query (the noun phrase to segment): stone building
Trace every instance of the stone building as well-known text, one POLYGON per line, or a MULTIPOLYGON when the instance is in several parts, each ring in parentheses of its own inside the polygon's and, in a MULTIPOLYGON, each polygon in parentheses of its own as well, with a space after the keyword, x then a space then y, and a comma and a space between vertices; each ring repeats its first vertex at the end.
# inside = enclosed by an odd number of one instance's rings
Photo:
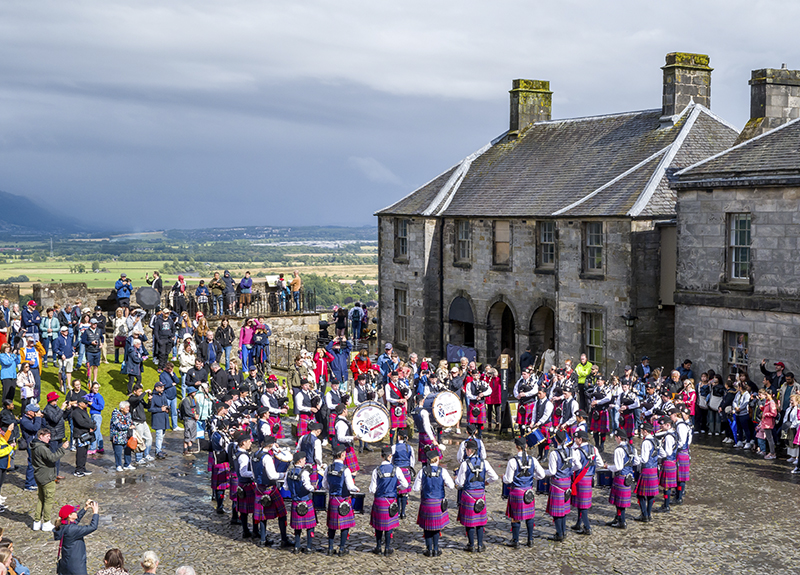
POLYGON ((657 366, 673 364, 674 314, 675 195, 668 185, 667 175, 732 146, 739 132, 710 111, 710 69, 707 55, 671 53, 663 66, 662 107, 655 109, 552 121, 550 82, 534 80, 513 81, 509 130, 409 195, 377 213, 379 225, 380 337, 399 348, 444 357, 447 344, 473 346, 480 361, 494 362, 505 347, 518 357, 528 344, 539 354, 553 341, 560 361, 584 353, 610 372, 618 361, 624 364, 646 352, 657 366))
POLYGON ((746 370, 760 383, 759 362, 767 357, 770 370, 775 361, 784 361, 796 374, 800 368, 800 215, 800 71, 781 69, 753 70, 751 82, 751 118, 744 130, 739 145, 676 173, 671 184, 677 193, 678 245, 677 287, 675 295, 676 323, 675 351, 678 356, 692 358, 700 372, 710 368, 726 374, 734 370, 746 370))

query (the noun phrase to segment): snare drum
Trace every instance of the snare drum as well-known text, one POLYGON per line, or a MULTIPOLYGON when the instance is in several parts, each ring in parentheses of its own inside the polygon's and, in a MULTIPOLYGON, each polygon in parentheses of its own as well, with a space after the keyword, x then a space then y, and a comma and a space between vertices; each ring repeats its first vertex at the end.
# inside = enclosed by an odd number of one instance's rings
POLYGON ((365 493, 351 493, 352 503, 352 508, 355 513, 364 514, 364 509, 365 493))
POLYGON ((538 445, 543 442, 547 439, 541 429, 537 428, 530 433, 526 436, 526 440, 528 447, 533 447, 538 445))
POLYGON ((445 428, 449 428, 458 426, 462 417, 462 404, 460 399, 456 394, 449 391, 442 391, 430 394, 424 399, 423 408, 430 413, 435 421, 441 426, 445 428))
POLYGON ((550 476, 545 478, 537 481, 536 489, 537 493, 549 493, 550 489, 550 476))
POLYGON ((315 510, 324 511, 327 509, 327 491, 323 490, 315 490, 312 497, 315 510))
POLYGON ((382 405, 376 402, 370 401, 360 404, 354 411, 351 425, 355 436, 359 439, 367 443, 374 443, 381 442, 389 432, 391 425, 391 421, 388 410, 382 405))
POLYGON ((606 469, 599 469, 596 474, 598 485, 602 487, 611 487, 613 482, 613 475, 611 471, 606 469))
POLYGON ((286 501, 287 500, 291 500, 291 493, 288 488, 285 487, 285 485, 281 485, 279 489, 280 494, 282 498, 286 501))
POLYGON ((291 451, 287 449, 281 449, 273 451, 273 453, 275 468, 278 473, 283 473, 287 472, 292 462, 293 455, 291 451))
POLYGON ((502 483, 502 499, 507 500, 509 497, 510 492, 511 484, 502 483))

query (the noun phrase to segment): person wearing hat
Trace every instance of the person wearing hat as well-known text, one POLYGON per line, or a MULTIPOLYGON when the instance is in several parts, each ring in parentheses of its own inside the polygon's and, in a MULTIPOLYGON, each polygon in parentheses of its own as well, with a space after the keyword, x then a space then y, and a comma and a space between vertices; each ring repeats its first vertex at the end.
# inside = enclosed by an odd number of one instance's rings
POLYGON ((621 392, 616 398, 616 408, 622 419, 621 428, 625 431, 630 439, 634 436, 636 429, 636 422, 635 411, 640 405, 638 395, 631 390, 629 381, 623 379, 621 382, 621 392))
MULTIPOLYGON (((211 451, 210 449, 211 475, 210 479, 212 495, 217 505, 216 513, 220 515, 225 513, 223 506, 225 491, 229 489, 230 462, 228 455, 228 448, 231 443, 227 420, 224 419, 227 412, 225 405, 217 402, 214 407, 215 416, 212 417, 213 429, 210 434, 211 451)), ((236 512, 234 508, 233 513, 235 518, 236 512)))
POLYGON ((399 486, 397 491, 400 517, 401 520, 405 518, 408 498, 411 488, 415 462, 414 449, 407 443, 408 437, 408 432, 405 428, 398 431, 398 439, 396 443, 391 446, 392 454, 391 463, 402 470, 404 476, 408 482, 408 486, 401 488, 399 486))
POLYGON ((98 381, 99 365, 101 360, 102 334, 98 327, 98 321, 93 316, 90 320, 90 327, 81 334, 81 342, 85 348, 87 365, 87 379, 90 381, 98 381), (94 372, 94 377, 91 376, 94 372))
MULTIPOLYGON (((47 396, 47 404, 42 411, 44 423, 51 431, 50 447, 51 451, 55 453, 60 445, 66 438, 66 433, 65 414, 64 409, 67 405, 65 400, 60 407, 58 403, 59 394, 55 392, 50 392, 47 396)), ((57 461, 55 466, 56 474, 56 483, 64 479, 60 474, 60 461, 57 461)))
POLYGON ((115 283, 116 296, 118 307, 123 308, 125 317, 128 317, 130 308, 130 300, 133 289, 132 286, 132 282, 125 273, 121 273, 120 278, 115 283))
POLYGON ((393 347, 391 343, 387 342, 384 347, 384 353, 377 357, 376 363, 380 369, 381 375, 381 383, 385 383, 388 381, 390 372, 394 369, 394 364, 392 356, 393 347))
MULTIPOLYGON (((307 434, 310 424, 315 420, 315 416, 320 407, 312 405, 312 393, 310 380, 306 379, 298 379, 300 385, 294 396, 294 412, 298 414, 297 435, 298 439, 307 434)), ((296 371, 300 369, 299 365, 302 361, 302 357, 298 355, 295 359, 296 371)))
POLYGON ((675 369, 679 372, 681 381, 688 379, 695 380, 695 376, 692 367, 692 361, 688 358, 683 361, 681 366, 675 369))
POLYGON ((529 368, 524 370, 514 387, 514 397, 519 401, 516 422, 518 426, 530 426, 533 421, 534 410, 534 406, 537 395, 538 386, 533 375, 533 370, 529 368))
MULTIPOLYGON (((533 406, 533 417, 532 430, 541 430, 548 439, 551 435, 552 423, 552 418, 554 410, 553 404, 548 397, 547 390, 543 387, 539 387, 537 391, 537 398, 533 406)), ((543 441, 537 445, 540 459, 545 449, 549 446, 549 442, 543 441)))
POLYGON ((74 361, 74 348, 72 344, 72 339, 69 334, 69 327, 65 325, 61 325, 59 329, 59 333, 53 342, 53 355, 58 361, 62 392, 66 392, 66 390, 71 389, 71 384, 74 361))
POLYGON ((34 341, 38 342, 40 338, 40 326, 42 319, 39 313, 36 309, 37 303, 33 300, 29 300, 24 308, 22 309, 20 318, 21 322, 20 326, 23 333, 34 338, 34 341))
POLYGON ((503 483, 509 486, 506 515, 512 522, 512 540, 508 545, 513 548, 518 548, 521 526, 521 522, 525 521, 527 530, 527 546, 532 546, 535 512, 534 489, 534 481, 545 478, 545 471, 536 459, 527 454, 527 442, 525 437, 516 437, 514 441, 518 453, 509 460, 503 478, 503 483))
POLYGON ((64 442, 53 452, 50 447, 51 431, 48 427, 41 427, 36 434, 36 438, 32 440, 29 450, 31 463, 38 492, 38 496, 34 511, 33 522, 33 530, 53 531, 54 527, 50 521, 57 477, 56 467, 60 458, 65 455, 68 442, 64 442))
POLYGON ((172 300, 175 311, 179 316, 187 309, 186 302, 186 293, 187 285, 183 275, 178 275, 177 281, 176 281, 171 290, 172 300))
POLYGON ((549 450, 546 475, 550 476, 548 500, 546 513, 553 517, 556 533, 552 540, 558 542, 563 542, 566 537, 566 516, 571 512, 570 499, 573 470, 579 469, 579 463, 574 456, 572 450, 566 443, 566 434, 562 429, 554 433, 552 437, 555 442, 555 448, 549 450))
POLYGON ((570 382, 565 382, 562 386, 562 393, 564 397, 561 407, 561 417, 557 429, 563 430, 571 436, 574 434, 577 423, 577 415, 580 410, 579 403, 574 397, 574 389, 570 382))
POLYGON ((677 488, 677 437, 674 431, 671 416, 665 415, 659 419, 661 430, 660 434, 662 438, 659 450, 659 460, 660 464, 659 477, 659 485, 663 491, 664 502, 657 512, 670 512, 670 498, 671 490, 677 488))
POLYGON ((326 554, 329 556, 334 554, 334 539, 337 530, 341 531, 338 555, 342 556, 347 554, 346 543, 348 539, 350 529, 354 527, 356 523, 352 503, 351 493, 360 491, 353 481, 353 475, 346 461, 348 452, 345 446, 333 444, 333 462, 324 475, 322 482, 322 488, 328 492, 327 522, 328 532, 328 548, 326 554))
POLYGON ((427 454, 430 449, 435 448, 441 456, 442 448, 439 443, 431 425, 430 416, 430 412, 423 407, 424 397, 416 394, 415 399, 416 407, 411 413, 418 439, 418 460, 423 464, 427 463, 427 454))
POLYGON ((372 551, 377 555, 383 554, 387 556, 393 554, 393 531, 399 527, 400 522, 398 498, 398 487, 404 489, 410 486, 402 470, 391 462, 392 456, 392 447, 386 445, 381 448, 381 463, 373 470, 369 490, 374 496, 370 517, 370 524, 375 531, 376 546, 372 551), (385 540, 385 548, 381 548, 385 540))
POLYGON ((87 411, 92 398, 88 394, 80 397, 77 401, 77 406, 72 409, 71 413, 73 433, 75 437, 76 455, 75 469, 74 476, 81 477, 92 474, 86 468, 86 463, 90 444, 95 440, 95 430, 99 427, 87 411))
POLYGON ((640 457, 641 467, 640 476, 635 488, 641 514, 633 520, 640 522, 650 522, 652 518, 652 508, 654 499, 658 494, 659 486, 658 471, 659 449, 659 442, 654 435, 654 428, 652 422, 646 421, 642 425, 643 438, 640 457))
POLYGON ((20 349, 19 353, 23 366, 27 363, 30 368, 30 373, 35 381, 33 399, 38 403, 40 398, 41 382, 41 359, 44 354, 44 349, 40 343, 36 342, 33 336, 28 334, 25 341, 25 346, 20 349))
POLYGON ((184 423, 184 447, 183 454, 188 455, 192 452, 197 433, 197 422, 199 419, 199 413, 195 395, 198 389, 190 385, 186 390, 186 396, 180 404, 180 413, 184 423))
POLYGON ((592 492, 594 475, 598 466, 603 467, 604 463, 600 453, 595 446, 589 444, 589 435, 584 429, 574 432, 574 440, 572 449, 573 457, 579 466, 573 475, 571 505, 578 510, 578 516, 575 525, 571 526, 572 530, 579 534, 586 535, 591 535, 591 528, 588 517, 588 511, 592 506, 592 492))
POLYGON ((164 392, 165 386, 163 381, 160 379, 154 384, 154 388, 148 409, 151 415, 151 425, 156 434, 154 444, 156 453, 155 459, 164 459, 167 457, 163 450, 163 441, 166 430, 168 429, 170 416, 170 403, 164 392))
POLYGON ((348 411, 345 403, 339 403, 334 411, 336 418, 334 428, 334 434, 331 440, 331 444, 333 448, 341 447, 345 452, 345 457, 344 461, 350 471, 354 474, 361 470, 354 446, 355 438, 352 427, 348 419, 348 411))
POLYGON ((261 398, 261 404, 269 409, 269 414, 268 420, 273 429, 273 434, 277 440, 285 437, 283 432, 281 420, 282 415, 288 413, 288 401, 283 401, 276 395, 277 387, 277 378, 271 374, 265 383, 265 391, 261 398))
MULTIPOLYGON (((675 495, 675 504, 682 505, 686 490, 686 483, 690 477, 690 467, 691 463, 690 446, 693 439, 692 428, 690 420, 689 408, 684 405, 676 409, 671 416, 674 425, 676 436, 677 485, 675 495)), ((771 428, 765 431, 771 434, 771 428)), ((772 447, 774 452, 774 443, 772 447)))
POLYGON ((107 351, 105 343, 105 335, 108 318, 103 314, 101 306, 97 305, 94 308, 94 312, 91 319, 95 319, 97 323, 97 328, 100 333, 100 346, 102 362, 106 364, 108 363, 107 356, 107 351))
POLYGON ((640 364, 636 366, 635 371, 636 376, 640 380, 647 380, 651 373, 651 368, 649 365, 649 357, 645 355, 641 359, 640 364))
POLYGON ((484 540, 484 529, 488 521, 488 510, 486 506, 485 486, 487 482, 496 481, 500 478, 487 460, 480 457, 478 441, 473 437, 464 442, 464 455, 456 474, 455 483, 459 490, 460 495, 457 520, 467 529, 468 545, 464 548, 468 552, 481 552, 485 551, 484 540), (477 546, 475 539, 477 534, 477 546))
POLYGON ((606 437, 610 430, 610 416, 608 408, 611 402, 611 389, 606 386, 604 378, 600 377, 597 381, 595 391, 591 394, 590 403, 591 409, 590 430, 593 434, 595 444, 599 449, 602 454, 604 447, 606 437))
POLYGON ((23 413, 20 419, 21 437, 27 444, 28 466, 27 464, 24 490, 33 491, 37 490, 34 476, 34 471, 31 453, 31 445, 36 437, 37 433, 43 426, 43 416, 37 403, 29 403, 23 407, 23 413))
POLYGON ((573 434, 581 430, 589 433, 589 424, 588 422, 589 416, 587 412, 581 409, 579 409, 575 416, 575 424, 573 427, 573 434))
POLYGON ((254 525, 258 524, 259 547, 265 547, 273 543, 267 538, 266 525, 267 520, 278 519, 281 541, 281 547, 293 547, 293 543, 287 538, 287 531, 286 508, 277 482, 285 477, 285 473, 277 471, 275 451, 278 447, 274 436, 268 436, 264 439, 263 446, 251 457, 256 487, 256 495, 254 517, 254 525))
POLYGON ((322 456, 322 443, 319 439, 323 431, 324 427, 321 423, 314 421, 308 426, 308 433, 300 438, 296 446, 297 452, 303 452, 306 456, 306 462, 311 468, 310 478, 315 485, 318 480, 318 471, 324 467, 322 456))
POLYGON ((459 446, 456 456, 456 460, 460 462, 464 461, 466 457, 466 445, 471 440, 475 441, 477 445, 477 450, 476 454, 482 461, 487 459, 485 446, 482 440, 478 435, 478 428, 473 424, 468 424, 466 428, 468 436, 459 446))
POLYGON ((253 435, 255 441, 259 447, 263 446, 267 438, 272 435, 272 429, 268 420, 269 414, 269 409, 264 406, 259 406, 256 410, 256 416, 255 429, 253 435))
POLYGON ((639 461, 634 447, 628 443, 628 437, 624 430, 619 429, 613 433, 617 444, 613 454, 613 464, 606 466, 614 475, 608 503, 616 507, 616 517, 611 521, 606 523, 607 526, 626 530, 626 509, 631 505, 631 492, 633 484, 633 466, 639 461))
POLYGON ((258 526, 254 524, 253 532, 249 528, 248 515, 255 515, 256 499, 256 488, 255 477, 251 458, 249 452, 252 442, 250 432, 240 430, 233 437, 237 447, 232 463, 234 471, 237 475, 237 508, 242 527, 242 539, 251 539, 254 533, 258 533, 258 526))
POLYGON ((385 386, 385 397, 390 414, 391 425, 390 432, 390 444, 394 444, 397 429, 405 428, 406 424, 408 398, 410 397, 410 388, 408 384, 405 380, 401 381, 399 373, 393 369, 385 386))
POLYGON ((332 440, 335 435, 335 431, 334 427, 337 419, 336 408, 342 400, 342 394, 340 391, 340 383, 338 379, 335 378, 330 381, 330 390, 325 395, 325 401, 329 412, 328 431, 328 438, 332 440))
POLYGON ((470 382, 466 386, 466 396, 468 403, 468 423, 477 427, 477 437, 482 437, 482 431, 487 421, 487 413, 486 399, 492 395, 491 385, 487 381, 483 381, 478 377, 473 375, 470 382))
POLYGON ((296 554, 302 552, 309 553, 314 551, 313 536, 314 530, 317 524, 316 511, 313 504, 312 495, 315 488, 312 482, 310 472, 306 464, 306 453, 298 450, 293 456, 293 465, 287 473, 285 484, 291 496, 292 503, 291 508, 290 525, 294 532, 294 547, 291 551, 296 554), (301 537, 303 529, 307 531, 307 542, 305 548, 301 548, 301 537))
POLYGON ((154 316, 151 326, 153 335, 155 349, 154 354, 158 362, 158 369, 163 370, 168 360, 176 338, 177 331, 176 324, 169 309, 170 308, 164 307, 159 314, 154 316))
POLYGON ((54 539, 59 542, 59 557, 56 571, 57 575, 87 575, 87 564, 86 548, 84 537, 96 531, 99 525, 99 504, 88 499, 83 510, 77 506, 65 505, 59 511, 59 524, 53 532, 54 539), (88 511, 92 511, 92 517, 89 526, 78 525, 88 511))

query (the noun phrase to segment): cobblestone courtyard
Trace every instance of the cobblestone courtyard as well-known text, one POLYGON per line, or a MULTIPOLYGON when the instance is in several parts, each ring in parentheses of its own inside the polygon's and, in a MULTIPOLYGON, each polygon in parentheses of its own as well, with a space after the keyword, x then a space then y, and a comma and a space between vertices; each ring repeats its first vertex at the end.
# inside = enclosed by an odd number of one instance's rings
MULTIPOLYGON (((109 547, 122 549, 130 573, 139 573, 138 560, 144 550, 154 549, 162 559, 159 572, 170 573, 181 564, 192 564, 200 575, 220 573, 269 573, 290 569, 295 573, 518 573, 537 572, 565 574, 618 573, 703 573, 796 573, 798 563, 796 502, 800 500, 800 476, 790 474, 786 461, 771 462, 721 446, 719 438, 699 440, 693 450, 693 467, 685 504, 667 515, 655 514, 653 523, 642 525, 631 520, 625 532, 603 526, 614 514, 607 502, 608 489, 596 488, 591 518, 594 533, 589 538, 572 534, 561 545, 544 539, 554 533, 551 518, 544 514, 546 496, 537 496, 537 535, 532 548, 510 549, 503 544, 511 537, 498 484, 490 485, 488 500, 490 519, 486 529, 486 553, 472 555, 461 550, 467 541, 451 504, 451 522, 442 535, 444 554, 439 558, 424 558, 422 533, 415 523, 418 495, 411 496, 409 513, 395 536, 397 553, 385 559, 367 552, 375 545, 368 514, 372 496, 367 496, 366 512, 350 535, 350 556, 329 558, 322 554, 296 556, 278 549, 263 549, 241 539, 241 527, 228 525, 229 517, 213 514, 205 452, 189 459, 175 454, 146 468, 118 474, 113 471, 113 455, 89 460, 92 476, 78 479, 71 475, 74 452, 65 457, 68 479, 57 487, 57 506, 94 499, 100 503, 100 529, 87 538, 90 575, 102 567, 102 556, 109 547)), ((35 494, 21 491, 21 469, 9 476, 4 489, 8 510, 0 516, 0 522, 15 542, 15 551, 36 575, 54 573, 57 547, 50 534, 30 531, 35 494)), ((491 465, 501 474, 513 448, 509 441, 487 440, 491 465)), ((369 473, 379 460, 376 454, 364 454, 356 484, 364 491, 368 490, 369 473)), ((326 540, 325 513, 318 513, 317 546, 326 540)), ((450 446, 444 457, 448 469, 454 468, 455 446, 450 446)), ((180 447, 173 433, 168 443, 173 453, 180 447)), ((630 509, 629 519, 639 513, 635 506, 630 509)), ((269 529, 275 534, 278 523, 270 522, 269 529)), ((18 466, 26 460, 17 456, 18 466)), ((574 523, 574 510, 568 524, 574 523)))

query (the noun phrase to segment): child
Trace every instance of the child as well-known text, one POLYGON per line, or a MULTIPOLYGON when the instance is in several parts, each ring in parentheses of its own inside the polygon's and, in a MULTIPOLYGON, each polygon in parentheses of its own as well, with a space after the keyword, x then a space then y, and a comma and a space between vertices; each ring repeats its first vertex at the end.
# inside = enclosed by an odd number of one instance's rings
POLYGON ((800 474, 800 462, 798 461, 800 453, 800 394, 791 395, 790 402, 790 407, 788 411, 789 429, 787 437, 787 441, 791 446, 788 451, 791 458, 788 463, 794 463, 795 467, 791 473, 796 474, 800 474))
POLYGON ((772 395, 772 389, 762 388, 759 392, 759 400, 764 403, 761 412, 761 419, 757 429, 757 434, 760 452, 764 454, 765 459, 772 460, 776 459, 776 455, 774 439, 772 431, 775 425, 775 421, 777 414, 777 407, 772 395))

